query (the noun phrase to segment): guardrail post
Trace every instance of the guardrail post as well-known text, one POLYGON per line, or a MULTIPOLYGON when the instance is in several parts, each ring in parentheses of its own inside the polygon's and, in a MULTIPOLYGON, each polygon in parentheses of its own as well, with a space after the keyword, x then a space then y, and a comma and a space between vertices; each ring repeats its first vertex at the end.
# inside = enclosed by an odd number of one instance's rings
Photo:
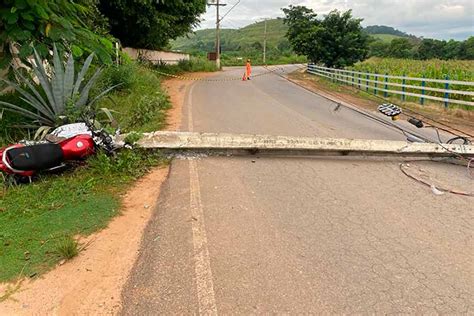
POLYGON ((358 88, 360 91, 361 85, 361 75, 359 72, 358 77, 358 88))
POLYGON ((374 87, 374 94, 377 95, 378 93, 378 79, 377 72, 375 72, 374 78, 375 82, 374 87))
MULTIPOLYGON (((424 105, 424 97, 423 97, 425 94, 425 89, 424 89, 426 85, 426 82, 423 80, 421 83, 422 87, 421 91, 422 97, 420 99, 420 104, 423 105, 424 105)), ((424 74, 423 77, 424 79, 424 74)))
POLYGON ((354 77, 354 73, 351 73, 352 77, 352 87, 354 87, 355 78, 354 77))
MULTIPOLYGON (((402 96, 402 101, 405 102, 406 100, 406 96, 405 94, 406 90, 405 86, 406 82, 406 79, 404 78, 402 80, 402 93, 401 98, 402 96)), ((404 74, 403 74, 403 77, 407 76, 404 74)))
POLYGON ((370 77, 369 74, 366 74, 366 91, 368 94, 369 90, 369 81, 368 81, 370 77))
MULTIPOLYGON (((446 91, 444 96, 446 100, 445 100, 444 104, 445 108, 448 108, 449 102, 449 92, 446 91)), ((448 75, 446 75, 445 78, 446 82, 445 85, 445 89, 448 90, 449 90, 449 79, 450 79, 448 75)))
MULTIPOLYGON (((384 80, 385 84, 384 86, 384 90, 388 90, 388 84, 387 86, 388 80, 388 73, 385 73, 385 77, 384 80)), ((384 97, 387 98, 388 96, 388 92, 386 91, 384 91, 384 97)))

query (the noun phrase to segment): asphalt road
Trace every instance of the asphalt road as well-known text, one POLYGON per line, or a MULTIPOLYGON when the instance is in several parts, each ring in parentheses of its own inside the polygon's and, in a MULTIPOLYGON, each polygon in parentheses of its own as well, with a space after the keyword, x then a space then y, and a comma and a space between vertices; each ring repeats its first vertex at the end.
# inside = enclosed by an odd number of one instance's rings
MULTIPOLYGON (((436 195, 428 188, 406 177, 399 169, 399 161, 363 158, 271 158, 255 157, 212 157, 173 161, 169 178, 164 185, 154 217, 146 230, 139 258, 123 293, 123 315, 173 314, 362 313, 474 313, 473 218, 473 199, 452 194, 436 195)), ((195 131, 400 140, 406 139, 403 134, 344 108, 334 111, 336 104, 306 91, 273 74, 268 74, 247 82, 197 82, 189 91, 184 116, 183 130, 195 131)), ((463 167, 451 165, 417 162, 420 167, 449 174, 452 178, 472 185, 463 167)), ((228 69, 214 78, 240 76, 242 69, 228 69)))

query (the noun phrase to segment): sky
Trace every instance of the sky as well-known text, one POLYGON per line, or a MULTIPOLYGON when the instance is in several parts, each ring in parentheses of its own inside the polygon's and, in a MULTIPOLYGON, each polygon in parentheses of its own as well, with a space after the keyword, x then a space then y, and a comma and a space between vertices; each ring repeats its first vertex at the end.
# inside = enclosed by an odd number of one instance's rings
MULTIPOLYGON (((222 23, 222 28, 238 28, 266 18, 273 18, 283 16, 281 8, 291 5, 303 5, 313 9, 318 15, 323 15, 334 9, 345 11, 352 8, 354 17, 364 18, 363 25, 384 25, 391 26, 410 34, 427 38, 464 40, 470 36, 474 36, 474 0, 242 0, 229 15, 225 17, 222 23)), ((216 11, 215 6, 209 6, 207 12, 202 16, 203 21, 197 29, 210 28, 215 28, 216 11)), ((238 0, 219 0, 223 3, 228 3, 226 7, 221 8, 221 15, 227 11, 238 0)))

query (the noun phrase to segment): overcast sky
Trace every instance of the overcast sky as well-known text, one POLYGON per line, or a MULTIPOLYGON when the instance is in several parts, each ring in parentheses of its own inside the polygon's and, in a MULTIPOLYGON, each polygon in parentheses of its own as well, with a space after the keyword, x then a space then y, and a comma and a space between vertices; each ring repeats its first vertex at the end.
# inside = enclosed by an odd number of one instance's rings
MULTIPOLYGON (((430 38, 463 40, 470 36, 474 36, 474 0, 318 0, 241 0, 241 2, 222 22, 223 28, 238 28, 266 18, 282 16, 281 8, 292 5, 304 5, 313 9, 319 14, 324 14, 334 9, 345 10, 352 9, 354 16, 364 19, 363 25, 385 25, 394 27, 410 34, 430 38)), ((202 17, 204 19, 199 28, 215 28, 215 6, 211 6, 202 17)), ((227 7, 222 8, 223 14, 238 0, 221 0, 221 3, 228 3, 227 7)))

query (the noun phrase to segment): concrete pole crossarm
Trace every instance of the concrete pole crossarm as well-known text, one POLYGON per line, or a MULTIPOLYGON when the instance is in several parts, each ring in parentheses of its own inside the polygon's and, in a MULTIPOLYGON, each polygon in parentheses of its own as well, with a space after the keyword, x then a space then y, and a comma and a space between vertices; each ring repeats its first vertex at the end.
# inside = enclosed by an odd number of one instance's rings
POLYGON ((408 156, 447 156, 460 155, 466 157, 474 157, 474 145, 448 144, 422 143, 412 143, 401 141, 349 139, 279 136, 234 134, 175 132, 155 132, 145 134, 138 142, 138 146, 145 148, 198 151, 247 151, 251 153, 261 152, 285 154, 307 154, 312 155, 325 154, 348 155, 353 154, 369 155, 408 156))

